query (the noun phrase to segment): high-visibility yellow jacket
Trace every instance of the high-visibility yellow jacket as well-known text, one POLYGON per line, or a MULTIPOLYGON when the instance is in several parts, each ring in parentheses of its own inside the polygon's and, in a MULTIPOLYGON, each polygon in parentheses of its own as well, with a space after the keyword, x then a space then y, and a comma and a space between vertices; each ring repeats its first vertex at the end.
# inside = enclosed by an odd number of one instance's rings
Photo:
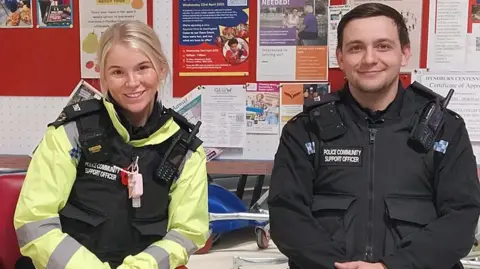
MULTIPOLYGON (((110 268, 109 264, 103 262, 94 254, 62 230, 59 216, 59 212, 66 204, 76 178, 78 159, 72 157, 72 150, 78 147, 78 131, 74 120, 58 127, 49 126, 43 139, 34 152, 19 198, 14 218, 14 222, 21 253, 31 258, 36 268, 65 268, 69 269, 86 268, 110 268)), ((187 156, 180 175, 170 188, 170 202, 168 206, 168 220, 167 233, 163 239, 153 243, 144 251, 136 255, 127 256, 119 268, 172 269, 187 263, 189 256, 204 245, 209 235, 206 157, 201 145, 196 151, 187 156)), ((104 99, 103 103, 116 130, 125 142, 135 147, 160 144, 178 131, 180 127, 172 118, 168 119, 162 127, 145 139, 131 140, 128 132, 119 120, 113 104, 104 99)))

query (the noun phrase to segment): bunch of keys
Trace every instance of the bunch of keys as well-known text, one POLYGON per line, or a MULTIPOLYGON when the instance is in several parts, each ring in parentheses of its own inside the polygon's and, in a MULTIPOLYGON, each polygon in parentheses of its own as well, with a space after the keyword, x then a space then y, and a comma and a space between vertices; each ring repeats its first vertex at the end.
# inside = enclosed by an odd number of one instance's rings
POLYGON ((121 170, 122 171, 128 175, 128 182, 124 182, 122 181, 123 184, 128 186, 128 190, 129 196, 132 200, 132 207, 137 208, 141 207, 141 200, 140 198, 143 194, 143 178, 141 173, 139 173, 138 161, 138 157, 137 157, 134 163, 133 163, 125 170, 117 167, 117 169, 121 170))

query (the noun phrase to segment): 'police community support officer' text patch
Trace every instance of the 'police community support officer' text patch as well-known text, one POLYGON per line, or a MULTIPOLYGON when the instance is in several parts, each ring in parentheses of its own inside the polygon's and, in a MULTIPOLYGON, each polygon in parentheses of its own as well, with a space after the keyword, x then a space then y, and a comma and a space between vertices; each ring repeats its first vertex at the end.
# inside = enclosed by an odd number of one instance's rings
POLYGON ((322 165, 345 165, 360 166, 362 165, 363 149, 362 147, 348 146, 330 146, 324 145, 321 150, 321 156, 320 160, 322 165))

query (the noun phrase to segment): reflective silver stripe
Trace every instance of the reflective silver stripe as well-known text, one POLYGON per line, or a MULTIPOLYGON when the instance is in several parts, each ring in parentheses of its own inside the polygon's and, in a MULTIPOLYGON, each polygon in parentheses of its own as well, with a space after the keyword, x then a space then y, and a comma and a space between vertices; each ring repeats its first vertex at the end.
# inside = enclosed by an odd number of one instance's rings
POLYGON ((71 121, 64 125, 64 128, 67 136, 70 142, 72 147, 75 148, 79 143, 78 138, 79 140, 79 134, 76 122, 75 121, 71 121))
POLYGON ((22 248, 29 243, 44 235, 54 229, 61 229, 61 225, 60 222, 59 217, 50 218, 41 220, 27 223, 16 230, 16 233, 18 240, 19 247, 22 248))
POLYGON ((167 251, 160 247, 153 245, 152 245, 148 247, 147 248, 144 252, 149 254, 154 257, 158 265, 158 269, 170 269, 169 255, 167 251))
POLYGON ((164 237, 164 239, 173 241, 179 244, 187 250, 185 251, 189 254, 187 255, 192 255, 194 252, 198 250, 198 249, 195 243, 191 240, 185 237, 185 236, 174 230, 170 230, 164 237))
POLYGON ((47 264, 46 269, 61 269, 65 268, 73 255, 78 251, 81 246, 76 240, 71 237, 67 235, 60 243, 55 249, 52 253, 47 264))

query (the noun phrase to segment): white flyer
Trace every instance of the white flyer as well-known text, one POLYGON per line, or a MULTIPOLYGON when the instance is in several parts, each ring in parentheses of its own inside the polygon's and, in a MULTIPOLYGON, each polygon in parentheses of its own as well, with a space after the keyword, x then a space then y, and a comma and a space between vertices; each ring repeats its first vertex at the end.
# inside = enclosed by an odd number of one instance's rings
POLYGON ((202 86, 201 111, 202 125, 200 133, 200 137, 204 142, 205 147, 243 148, 246 143, 246 92, 245 85, 218 85, 214 86, 202 86))
POLYGON ((328 37, 329 59, 329 68, 339 68, 336 56, 337 40, 337 27, 341 19, 345 14, 351 10, 351 5, 333 5, 329 6, 328 25, 328 37))
MULTIPOLYGON (((171 107, 172 109, 186 118, 190 123, 195 124, 199 121, 201 121, 201 106, 202 92, 199 86, 191 91, 189 93, 179 100, 179 102, 171 107)), ((223 150, 219 148, 205 148, 205 153, 207 158, 207 162, 215 158, 221 154, 223 150)), ((205 129, 203 122, 199 130, 205 129)))

